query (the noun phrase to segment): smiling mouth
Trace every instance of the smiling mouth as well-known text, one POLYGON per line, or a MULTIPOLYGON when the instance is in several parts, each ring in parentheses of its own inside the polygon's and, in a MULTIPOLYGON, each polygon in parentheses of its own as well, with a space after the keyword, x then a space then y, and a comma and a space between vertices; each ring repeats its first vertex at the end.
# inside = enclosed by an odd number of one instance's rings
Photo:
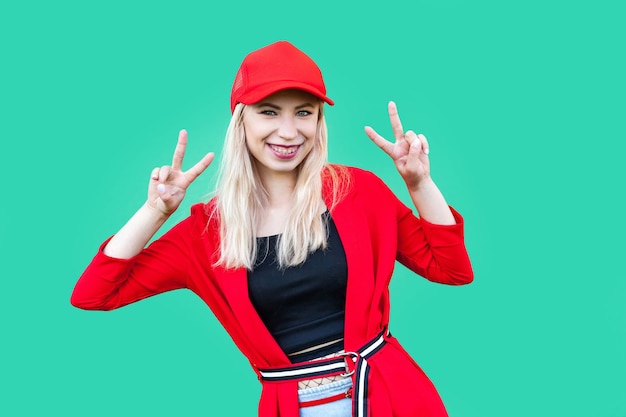
POLYGON ((296 153, 300 145, 288 146, 282 146, 270 144, 269 143, 269 147, 275 152, 282 155, 287 156, 292 155, 296 153))

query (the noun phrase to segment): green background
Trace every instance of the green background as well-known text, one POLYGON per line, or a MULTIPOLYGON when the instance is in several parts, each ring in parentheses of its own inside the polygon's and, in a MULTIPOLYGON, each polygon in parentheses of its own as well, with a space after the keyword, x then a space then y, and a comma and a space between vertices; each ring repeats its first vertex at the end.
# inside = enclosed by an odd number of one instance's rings
MULTIPOLYGON (((279 39, 288 39, 319 63, 335 106, 327 110, 331 161, 374 170, 408 203, 408 195, 390 159, 369 141, 361 129, 368 123, 391 137, 385 103, 396 100, 405 128, 424 133, 430 141, 433 178, 466 220, 466 237, 476 276, 474 284, 457 288, 431 284, 399 267, 392 283, 392 330, 431 377, 453 417, 540 416, 626 416, 626 275, 624 271, 623 172, 625 103, 624 8, 621 1, 359 1, 274 2, 241 0, 234 2, 26 2, 1 5, 0 128, 3 175, 0 197, 1 320, 0 415, 7 416, 162 416, 255 415, 260 386, 249 366, 204 304, 189 291, 175 291, 108 313, 80 311, 68 304, 73 285, 103 240, 116 231, 144 200, 148 177, 154 165, 169 164, 179 129, 186 128, 190 138, 186 167, 210 150, 219 152, 228 120, 230 87, 244 54, 279 39)), ((167 226, 185 217, 192 202, 203 199, 215 183, 214 165, 190 189, 189 196, 167 226)))

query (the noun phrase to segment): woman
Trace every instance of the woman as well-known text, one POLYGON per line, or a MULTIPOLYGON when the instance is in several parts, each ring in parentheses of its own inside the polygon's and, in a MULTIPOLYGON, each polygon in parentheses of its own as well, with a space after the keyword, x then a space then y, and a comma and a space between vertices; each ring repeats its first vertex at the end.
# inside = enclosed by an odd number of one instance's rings
POLYGON ((363 170, 326 164, 327 138, 323 109, 324 103, 331 104, 318 66, 302 52, 284 40, 254 51, 244 59, 234 83, 231 98, 232 118, 226 137, 216 195, 209 203, 193 205, 189 216, 147 247, 143 248, 169 216, 178 208, 188 186, 214 160, 211 152, 187 172, 181 169, 188 135, 181 131, 171 165, 153 169, 146 202, 119 232, 104 243, 79 280, 72 295, 72 304, 83 309, 110 310, 171 289, 190 288, 206 302, 252 365, 263 385, 258 413, 262 416, 447 416, 446 411, 432 383, 388 331, 389 309, 388 285, 396 259, 420 275, 437 282, 456 285, 470 283, 474 275, 464 246, 462 217, 449 207, 431 178, 426 137, 402 128, 395 104, 389 103, 389 114, 396 142, 390 143, 368 126, 364 132, 393 160, 406 185, 420 217, 415 217, 376 176, 363 170))

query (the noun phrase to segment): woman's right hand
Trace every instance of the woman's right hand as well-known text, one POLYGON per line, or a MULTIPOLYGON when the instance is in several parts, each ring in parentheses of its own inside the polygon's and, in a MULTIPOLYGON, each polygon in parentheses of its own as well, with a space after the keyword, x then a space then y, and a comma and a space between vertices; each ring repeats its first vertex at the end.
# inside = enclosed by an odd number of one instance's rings
POLYGON ((148 199, 146 204, 151 208, 156 210, 167 217, 174 212, 179 206, 183 199, 188 186, 210 165, 214 158, 214 153, 210 152, 191 168, 183 173, 182 169, 182 165, 187 143, 187 131, 182 129, 179 133, 178 142, 173 156, 172 165, 154 168, 151 175, 148 192, 148 199))

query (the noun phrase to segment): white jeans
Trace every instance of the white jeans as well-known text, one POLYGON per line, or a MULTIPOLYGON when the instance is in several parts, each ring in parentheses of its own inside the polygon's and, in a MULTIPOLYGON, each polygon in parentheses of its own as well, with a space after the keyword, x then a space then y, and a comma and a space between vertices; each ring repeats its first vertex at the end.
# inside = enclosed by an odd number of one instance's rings
MULTIPOLYGON (((300 408, 300 417, 352 417, 352 398, 343 398, 338 400, 328 403, 300 408)), ((345 379, 312 388, 298 390, 299 402, 321 399, 346 392, 352 385, 352 381, 350 377, 345 379)))

